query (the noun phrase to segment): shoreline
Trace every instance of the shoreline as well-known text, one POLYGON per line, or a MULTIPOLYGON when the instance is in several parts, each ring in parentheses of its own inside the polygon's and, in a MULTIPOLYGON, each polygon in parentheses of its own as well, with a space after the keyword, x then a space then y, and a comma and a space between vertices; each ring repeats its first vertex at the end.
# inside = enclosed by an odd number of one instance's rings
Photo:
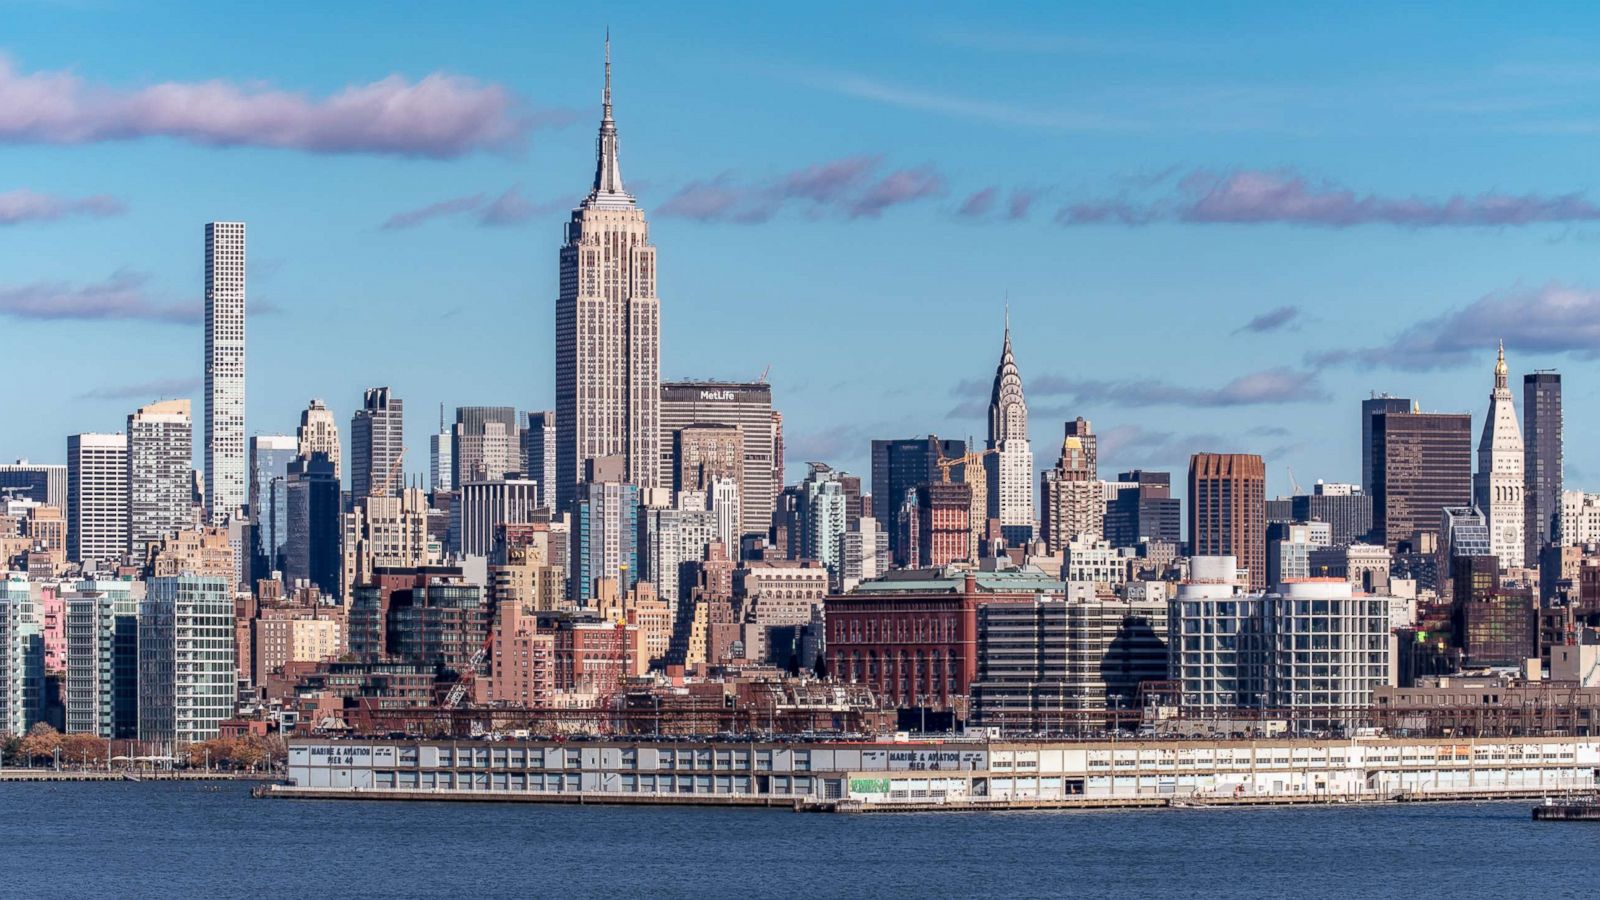
POLYGON ((157 781, 271 781, 274 777, 258 773, 192 772, 138 772, 115 770, 64 770, 13 768, 0 769, 0 783, 67 782, 134 782, 157 781))
POLYGON ((1406 803, 1467 803, 1539 800, 1552 794, 1548 789, 1532 788, 1465 791, 1398 792, 1391 794, 1320 796, 1272 796, 1213 798, 1126 797, 1054 799, 1020 798, 1000 800, 948 800, 944 802, 863 803, 852 799, 829 800, 707 795, 622 795, 612 792, 549 792, 509 793, 475 790, 428 790, 316 788, 276 783, 260 785, 251 795, 258 799, 390 802, 521 803, 565 805, 760 808, 831 814, 944 813, 1029 811, 1085 812, 1090 811, 1243 809, 1256 808, 1373 806, 1406 803))

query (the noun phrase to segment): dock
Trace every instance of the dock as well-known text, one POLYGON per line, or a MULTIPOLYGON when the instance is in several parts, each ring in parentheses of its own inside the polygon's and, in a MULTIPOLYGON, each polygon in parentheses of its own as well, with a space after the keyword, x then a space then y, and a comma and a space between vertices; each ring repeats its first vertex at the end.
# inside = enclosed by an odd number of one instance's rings
POLYGON ((1600 822, 1600 795, 1590 794, 1582 794, 1562 797, 1547 797, 1544 802, 1532 809, 1532 817, 1533 821, 1581 821, 1600 822))

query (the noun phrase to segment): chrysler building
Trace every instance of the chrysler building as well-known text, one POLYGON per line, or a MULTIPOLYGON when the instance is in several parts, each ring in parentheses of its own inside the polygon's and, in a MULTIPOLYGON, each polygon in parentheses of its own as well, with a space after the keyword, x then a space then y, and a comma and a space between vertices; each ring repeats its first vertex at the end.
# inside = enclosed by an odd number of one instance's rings
POLYGON ((988 450, 995 451, 984 456, 987 479, 988 515, 991 520, 998 520, 1002 537, 1009 546, 1024 545, 1032 540, 1034 531, 1034 513, 1033 492, 1034 468, 1027 427, 1027 411, 1021 378, 1013 355, 1007 314, 1002 353, 995 375, 989 411, 988 450))
POLYGON ((1497 556, 1501 568, 1523 567, 1525 546, 1524 535, 1524 445, 1508 381, 1508 373, 1502 342, 1495 369, 1495 384, 1478 449, 1478 471, 1474 480, 1474 499, 1489 528, 1492 553, 1497 556))
POLYGON ((569 507, 587 460, 609 456, 623 457, 625 479, 643 489, 660 487, 659 413, 660 401, 659 303, 656 292, 656 256, 643 212, 623 185, 618 158, 618 134, 612 114, 609 47, 607 38, 602 116, 597 144, 597 163, 592 189, 571 215, 560 254, 560 283, 556 309, 556 501, 560 509, 569 507))

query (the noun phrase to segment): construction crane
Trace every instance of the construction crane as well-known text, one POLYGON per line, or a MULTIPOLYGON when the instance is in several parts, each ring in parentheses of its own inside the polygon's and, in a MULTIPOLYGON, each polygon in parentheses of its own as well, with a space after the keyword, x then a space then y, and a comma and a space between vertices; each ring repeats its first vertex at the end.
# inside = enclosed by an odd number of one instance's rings
POLYGON ((770 362, 764 369, 757 382, 759 384, 766 384, 768 381, 768 377, 770 373, 771 365, 770 362))
POLYGON ((951 484, 951 469, 959 465, 963 466, 980 461, 986 456, 997 453, 997 449, 990 448, 976 452, 970 452, 958 457, 947 457, 940 451, 936 464, 940 470, 942 484, 951 484))
POLYGON ((1302 495, 1303 491, 1300 484, 1295 477, 1292 466, 1286 466, 1293 493, 1296 496, 1302 495))
POLYGON ((369 496, 388 496, 391 485, 399 474, 403 464, 405 449, 402 447, 400 452, 391 463, 381 482, 370 492, 369 496))
POLYGON ((478 669, 487 657, 493 643, 493 633, 491 628, 490 634, 469 660, 465 671, 461 673, 442 704, 447 709, 457 708, 475 682, 478 669))

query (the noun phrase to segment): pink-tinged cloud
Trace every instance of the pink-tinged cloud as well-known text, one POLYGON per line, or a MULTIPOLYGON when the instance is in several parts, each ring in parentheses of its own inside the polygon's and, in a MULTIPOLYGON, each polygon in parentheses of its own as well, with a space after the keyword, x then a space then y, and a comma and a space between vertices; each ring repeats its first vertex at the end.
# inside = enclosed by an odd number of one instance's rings
POLYGON ((452 198, 440 201, 415 209, 403 211, 390 216, 380 227, 386 230, 394 230, 414 227, 434 219, 450 216, 477 209, 482 205, 485 196, 481 194, 452 198))
POLYGON ((0 288, 0 316, 17 319, 50 321, 67 320, 147 321, 196 325, 201 320, 199 303, 165 304, 152 299, 145 289, 147 275, 121 269, 104 281, 85 285, 72 285, 60 282, 43 282, 0 288))
POLYGON ((968 196, 955 211, 957 215, 964 218, 980 218, 985 216, 992 210, 995 205, 999 192, 997 187, 990 186, 979 190, 968 196))
POLYGON ((891 207, 938 195, 943 191, 944 181, 941 175, 929 165, 917 169, 901 170, 891 173, 868 188, 862 196, 848 207, 850 217, 876 217, 891 207))
POLYGON ((787 208, 797 207, 810 216, 840 215, 847 218, 874 217, 891 207, 913 202, 943 192, 943 177, 931 166, 890 171, 879 178, 880 156, 854 156, 812 165, 760 182, 743 182, 728 173, 687 183, 663 203, 658 211, 663 216, 715 222, 763 223, 787 208))
POLYGON ((68 198, 55 196, 24 189, 18 189, 0 194, 0 225, 11 225, 34 221, 47 221, 81 215, 99 217, 119 215, 126 211, 121 202, 107 195, 97 195, 81 198, 68 198))
POLYGON ((1504 340, 1509 355, 1520 353, 1563 354, 1586 359, 1600 355, 1600 291, 1555 282, 1534 288, 1521 287, 1489 294, 1469 304, 1408 326, 1384 344, 1359 349, 1330 351, 1312 355, 1307 361, 1317 365, 1350 364, 1366 367, 1378 366, 1406 370, 1431 370, 1471 364, 1491 366, 1497 342, 1504 340))
POLYGON ((558 199, 543 201, 531 201, 524 196, 520 185, 515 185, 502 193, 484 207, 478 217, 479 224, 492 227, 516 225, 526 222, 540 215, 548 214, 572 205, 569 201, 558 199))
POLYGON ((1411 228, 1515 226, 1551 222, 1576 222, 1600 220, 1600 206, 1577 193, 1548 195, 1487 192, 1474 195, 1457 194, 1441 199, 1416 196, 1402 197, 1366 194, 1329 183, 1315 184, 1294 172, 1243 170, 1219 175, 1202 171, 1192 172, 1180 181, 1176 194, 1147 201, 1122 198, 1068 204, 1058 212, 1057 222, 1067 225, 1142 225, 1154 222, 1177 222, 1197 224, 1280 224, 1337 228, 1382 224, 1411 228))
POLYGON ((396 230, 414 227, 436 219, 456 217, 471 213, 480 226, 509 226, 523 223, 536 216, 557 210, 569 204, 562 200, 531 201, 524 196, 519 185, 513 185, 491 200, 483 193, 451 198, 392 215, 379 227, 385 230, 396 230))
POLYGON ((257 84, 241 85, 226 81, 166 82, 132 90, 93 84, 68 71, 22 73, 8 57, 0 56, 0 143, 79 144, 163 136, 206 146, 250 146, 292 149, 318 153, 370 153, 447 159, 480 150, 515 148, 532 128, 565 124, 574 114, 560 110, 528 110, 504 87, 449 73, 433 73, 413 82, 395 74, 368 84, 352 85, 322 99, 257 84))
POLYGON ((1007 206, 1007 218, 1014 221, 1024 220, 1028 217, 1033 203, 1037 195, 1033 192, 1022 190, 1016 190, 1010 196, 1007 206))

